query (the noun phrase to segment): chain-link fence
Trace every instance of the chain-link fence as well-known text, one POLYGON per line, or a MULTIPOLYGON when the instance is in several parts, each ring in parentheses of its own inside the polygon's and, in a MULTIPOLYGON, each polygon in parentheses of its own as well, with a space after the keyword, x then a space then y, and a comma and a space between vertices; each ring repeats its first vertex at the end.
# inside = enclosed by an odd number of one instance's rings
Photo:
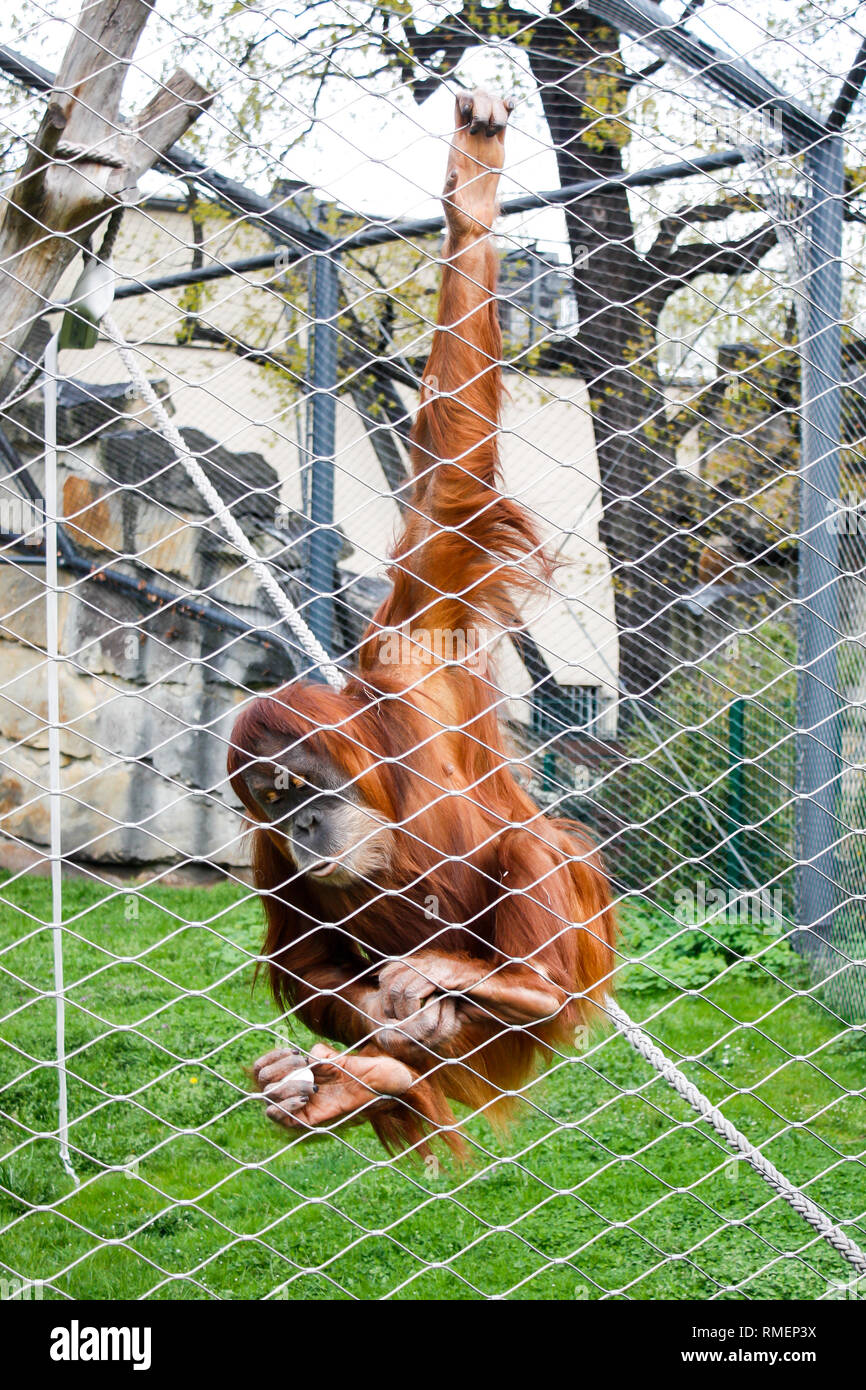
MULTIPOLYGON (((866 766, 863 101, 866 31, 852 6, 688 6, 676 15, 644 0, 514 5, 304 5, 283 9, 123 1, 8 20, 0 58, 4 130, 0 377, 0 969, 0 1265, 6 1297, 821 1298, 858 1288, 851 1270, 744 1151, 752 1145, 855 1244, 863 1245, 866 766), (509 749, 502 762, 542 839, 565 817, 585 825, 603 857, 619 924, 609 970, 563 987, 600 1005, 564 1045, 533 1015, 487 1012, 505 1059, 492 1092, 518 1095, 510 1128, 458 1084, 439 1131, 464 1135, 466 1166, 417 1140, 389 1156, 369 1125, 268 1124, 248 1069, 271 1048, 346 1042, 329 1006, 348 984, 311 975, 291 956, 281 1004, 252 978, 267 953, 278 972, 285 940, 263 947, 263 907, 250 869, 249 814, 225 772, 239 716, 286 681, 340 685, 361 663, 387 746, 404 717, 362 663, 395 575, 387 567, 396 535, 422 517, 446 534, 410 436, 422 399, 466 403, 466 385, 429 377, 446 256, 440 202, 457 91, 513 91, 495 237, 504 388, 501 491, 520 508, 558 563, 522 600, 520 624, 482 612, 485 688, 509 749), (667 1086, 617 1020, 614 995, 744 1140, 694 1116, 685 1081, 667 1086), (548 1044, 537 1073, 508 1071, 540 1030, 548 1044)), ((485 856, 509 826, 475 842, 467 827, 501 755, 480 715, 456 717, 445 701, 435 729, 468 736, 483 763, 455 800, 449 752, 425 795, 443 816, 437 863, 395 881, 375 865, 336 897, 312 897, 297 864, 269 894, 303 906, 300 940, 325 939, 329 969, 347 954, 371 989, 396 950, 365 929, 370 901, 428 917, 418 943, 448 950, 448 929, 463 927, 476 955, 496 951, 500 902, 522 891, 528 924, 546 876, 507 887, 485 856), (487 883, 484 912, 460 922, 428 890, 435 883, 487 883)), ((458 1045, 476 986, 443 983, 433 997, 453 1032, 424 1034, 427 1078, 488 1069, 483 1046, 458 1045)), ((411 781, 431 734, 377 763, 411 781)), ((474 653, 434 653, 434 671, 464 678, 474 653)), ((532 966, 543 944, 529 928, 507 966, 532 966)), ((446 326, 456 348, 472 342, 472 309, 446 326)), ((547 931, 602 933, 601 910, 547 931)), ((462 578, 436 572, 431 593, 459 598, 462 578)), ((361 765, 335 797, 357 812, 361 765)), ((374 1086, 359 1118, 392 1113, 374 1086)), ((389 833, 424 838, 398 810, 389 833)), ((402 551, 395 572, 415 576, 414 551, 402 551)))

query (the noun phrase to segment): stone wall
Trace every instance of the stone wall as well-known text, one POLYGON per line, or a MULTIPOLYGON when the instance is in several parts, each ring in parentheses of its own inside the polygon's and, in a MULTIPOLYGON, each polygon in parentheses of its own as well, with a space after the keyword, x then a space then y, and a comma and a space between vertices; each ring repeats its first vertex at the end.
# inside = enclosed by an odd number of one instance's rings
MULTIPOLYGON (((170 448, 153 430, 143 403, 124 385, 97 387, 64 381, 58 399, 59 485, 67 535, 75 552, 61 564, 59 602, 62 813, 63 856, 86 863, 154 866, 202 859, 224 866, 243 864, 242 821, 225 778, 227 741, 237 709, 248 693, 272 688, 294 672, 283 628, 232 546, 224 539, 170 448), (255 640, 154 597, 153 588, 208 604, 221 617, 273 632, 272 641, 255 640), (126 590, 106 575, 127 576, 126 590)), ((47 660, 44 564, 31 546, 7 551, 0 572, 0 812, 7 866, 42 858, 49 845, 47 660)), ((185 440, 262 554, 279 555, 281 581, 296 602, 302 599, 303 519, 280 508, 278 472, 258 453, 231 453, 199 430, 184 429, 185 440)), ((4 431, 41 494, 44 472, 41 392, 4 419, 4 431)), ((23 496, 22 481, 0 471, 0 495, 8 503, 23 496)))

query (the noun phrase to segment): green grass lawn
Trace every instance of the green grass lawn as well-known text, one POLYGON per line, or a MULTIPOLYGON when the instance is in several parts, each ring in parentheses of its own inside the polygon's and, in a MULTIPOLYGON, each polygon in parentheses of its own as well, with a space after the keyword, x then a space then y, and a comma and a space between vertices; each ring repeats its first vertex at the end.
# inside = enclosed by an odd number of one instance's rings
MULTIPOLYGON (((479 1117, 467 1125, 478 1163, 470 1169, 388 1160, 366 1128, 295 1140, 263 1119, 261 1102, 249 1096, 246 1066, 279 1037, 309 1041, 302 1027, 277 1018, 263 983, 251 989, 261 914, 255 898, 234 886, 148 889, 139 897, 72 879, 64 890, 70 1137, 80 1188, 75 1189, 58 1161, 53 982, 49 884, 41 879, 0 880, 0 1275, 50 1281, 45 1297, 282 1298, 595 1298, 609 1292, 635 1298, 815 1298, 852 1272, 748 1167, 734 1163, 687 1106, 622 1041, 598 1031, 585 1053, 561 1059, 527 1094, 520 1120, 505 1142, 479 1117)), ((738 929, 726 945, 764 953, 761 966, 635 902, 623 909, 624 952, 641 959, 621 972, 620 1001, 686 1063, 687 1072, 782 1170, 839 1218, 861 1218, 866 1207, 864 1172, 864 1038, 803 989, 809 984, 786 944, 738 929)))

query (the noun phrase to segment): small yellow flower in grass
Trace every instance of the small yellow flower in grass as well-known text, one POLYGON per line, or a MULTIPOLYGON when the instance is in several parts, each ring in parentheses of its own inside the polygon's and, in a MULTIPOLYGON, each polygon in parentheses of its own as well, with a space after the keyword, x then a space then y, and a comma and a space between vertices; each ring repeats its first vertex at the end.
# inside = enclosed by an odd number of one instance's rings
POLYGON ((195 1076, 190 1078, 190 1084, 194 1085, 199 1083, 198 1082, 199 1077, 195 1076))

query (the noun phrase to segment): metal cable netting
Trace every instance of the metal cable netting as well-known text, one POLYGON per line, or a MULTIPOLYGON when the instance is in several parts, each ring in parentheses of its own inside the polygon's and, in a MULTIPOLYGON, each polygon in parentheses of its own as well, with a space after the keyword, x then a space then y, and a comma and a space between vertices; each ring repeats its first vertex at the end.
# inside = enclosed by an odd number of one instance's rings
POLYGON ((263 6, 96 0, 77 14, 41 3, 3 22, 0 408, 0 1292, 6 1298, 820 1299, 863 1296, 866 965, 866 391, 863 104, 866 28, 852 5, 655 5, 649 0, 263 6), (313 1096, 267 1095, 257 1058, 277 1051, 322 1099, 353 1083, 356 1059, 400 1066, 413 1083, 368 1082, 346 1125, 317 1120, 313 1096), (473 224, 488 167, 465 171, 472 138, 504 150, 495 228, 473 224), (272 733, 254 750, 243 733, 282 702, 272 733), (414 952, 389 943, 376 923, 406 921, 414 952), (322 825, 350 840, 307 853, 322 825), (275 789, 255 790, 260 763, 278 774, 275 789), (267 835, 282 867, 262 878, 267 835), (282 902, 293 935, 273 936, 282 902), (563 875, 591 892, 561 897, 563 875), (578 960, 567 981, 550 963, 578 960))

